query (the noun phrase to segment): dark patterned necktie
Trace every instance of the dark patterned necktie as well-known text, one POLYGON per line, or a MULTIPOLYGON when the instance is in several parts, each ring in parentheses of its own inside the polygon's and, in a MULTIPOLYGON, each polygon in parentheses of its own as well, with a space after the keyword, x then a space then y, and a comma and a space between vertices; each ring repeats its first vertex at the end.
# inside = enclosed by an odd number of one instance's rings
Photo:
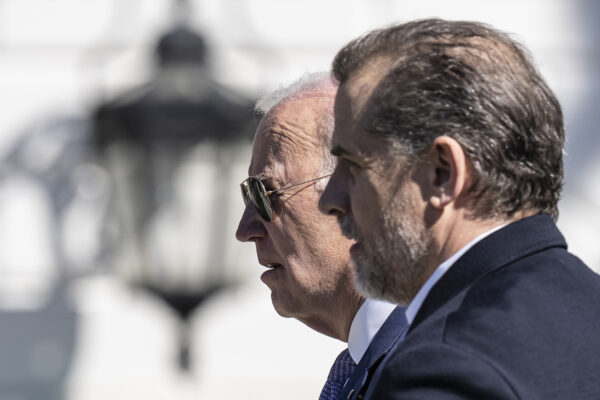
POLYGON ((350 376, 356 367, 356 366, 349 353, 348 349, 346 349, 339 354, 332 366, 325 384, 320 395, 319 400, 336 400, 342 389, 346 381, 350 376))

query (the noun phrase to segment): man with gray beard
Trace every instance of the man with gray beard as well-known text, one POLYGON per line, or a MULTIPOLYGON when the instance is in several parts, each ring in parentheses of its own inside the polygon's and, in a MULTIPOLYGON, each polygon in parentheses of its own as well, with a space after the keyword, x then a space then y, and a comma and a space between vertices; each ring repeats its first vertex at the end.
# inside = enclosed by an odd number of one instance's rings
POLYGON ((320 199, 320 210, 339 219, 346 234, 356 240, 350 249, 361 293, 406 305, 406 316, 410 327, 405 339, 391 351, 375 373, 365 398, 378 400, 445 399, 600 399, 600 356, 600 277, 567 250, 567 244, 555 224, 563 178, 564 129, 560 105, 522 47, 505 34, 480 23, 433 19, 410 22, 375 31, 349 43, 337 54, 332 67, 340 85, 335 102, 335 126, 331 151, 338 163, 320 199))
MULTIPOLYGON (((350 260, 357 276, 356 285, 359 292, 367 296, 378 298, 384 298, 388 296, 396 301, 403 300, 402 304, 407 304, 413 293, 407 293, 405 289, 417 280, 422 268, 423 256, 432 244, 431 238, 421 232, 417 227, 415 216, 409 213, 403 217, 402 223, 396 224, 390 214, 390 210, 384 210, 382 217, 382 229, 373 231, 370 235, 359 235, 356 226, 352 223, 349 215, 342 215, 338 220, 345 236, 356 241, 356 248, 364 247, 364 251, 354 251, 350 260), (388 260, 403 260, 404 265, 401 274, 395 274, 396 264, 388 260), (387 294, 390 290, 394 292, 393 297, 387 294)), ((411 209, 405 204, 398 207, 398 211, 411 209)))

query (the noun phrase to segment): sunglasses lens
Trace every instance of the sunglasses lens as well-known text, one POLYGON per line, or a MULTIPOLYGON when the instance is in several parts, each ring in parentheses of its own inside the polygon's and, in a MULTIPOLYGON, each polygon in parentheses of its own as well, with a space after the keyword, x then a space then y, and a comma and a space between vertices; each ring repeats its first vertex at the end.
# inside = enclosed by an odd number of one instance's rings
POLYGON ((270 201, 267 195, 266 195, 264 187, 259 179, 252 178, 247 181, 250 195, 257 210, 263 219, 269 222, 273 219, 272 211, 270 201))

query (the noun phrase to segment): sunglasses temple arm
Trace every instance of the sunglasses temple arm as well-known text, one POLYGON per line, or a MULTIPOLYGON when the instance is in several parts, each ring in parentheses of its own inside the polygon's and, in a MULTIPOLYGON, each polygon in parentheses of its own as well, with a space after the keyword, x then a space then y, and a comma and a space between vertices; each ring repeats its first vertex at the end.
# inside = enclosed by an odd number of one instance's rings
POLYGON ((289 189, 298 186, 308 183, 314 182, 331 176, 333 174, 330 174, 315 178, 305 181, 288 186, 266 192, 266 195, 270 195, 279 191, 289 189))

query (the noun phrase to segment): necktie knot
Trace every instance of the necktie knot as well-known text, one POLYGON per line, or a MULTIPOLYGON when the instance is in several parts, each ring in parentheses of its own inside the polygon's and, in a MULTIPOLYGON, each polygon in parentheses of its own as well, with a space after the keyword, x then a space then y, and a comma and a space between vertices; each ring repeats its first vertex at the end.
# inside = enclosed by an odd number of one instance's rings
POLYGON ((320 395, 319 400, 335 400, 341 391, 346 381, 350 376, 356 367, 356 366, 349 353, 348 349, 345 349, 339 354, 330 370, 327 380, 320 395))

